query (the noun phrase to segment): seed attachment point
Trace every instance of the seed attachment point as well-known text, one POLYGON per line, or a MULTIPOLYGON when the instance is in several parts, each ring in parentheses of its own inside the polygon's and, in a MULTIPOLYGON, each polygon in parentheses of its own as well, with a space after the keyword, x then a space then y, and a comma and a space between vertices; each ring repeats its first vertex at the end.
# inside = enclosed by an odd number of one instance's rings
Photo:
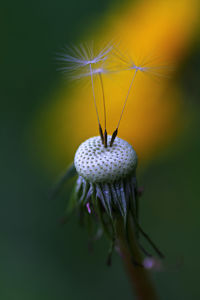
POLYGON ((107 147, 107 130, 105 128, 104 135, 104 145, 106 149, 107 147))
POLYGON ((116 137, 118 133, 118 128, 115 128, 117 129, 113 132, 110 143, 110 146, 111 148, 113 144, 116 137))

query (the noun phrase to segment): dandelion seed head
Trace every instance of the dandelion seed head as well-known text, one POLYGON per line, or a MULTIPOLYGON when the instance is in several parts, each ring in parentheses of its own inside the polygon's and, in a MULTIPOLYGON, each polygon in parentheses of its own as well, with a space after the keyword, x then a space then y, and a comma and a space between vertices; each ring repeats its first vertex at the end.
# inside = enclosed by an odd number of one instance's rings
MULTIPOLYGON (((78 174, 84 178, 89 182, 112 182, 124 178, 135 171, 137 164, 137 156, 135 151, 131 145, 127 142, 117 137, 112 147, 105 148, 102 144, 101 140, 99 136, 93 137, 87 140, 80 145, 75 155, 74 163, 78 174)), ((108 144, 110 141, 112 136, 108 135, 108 144)))

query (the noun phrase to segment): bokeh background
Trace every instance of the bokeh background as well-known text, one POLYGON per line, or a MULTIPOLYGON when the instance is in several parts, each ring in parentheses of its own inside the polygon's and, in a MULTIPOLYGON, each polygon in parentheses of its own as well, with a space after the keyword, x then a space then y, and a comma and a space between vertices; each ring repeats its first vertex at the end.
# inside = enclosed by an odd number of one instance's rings
MULTIPOLYGON (((81 1, 5 1, 1 6, 1 46, 0 50, 1 72, 1 185, 0 234, 1 238, 0 253, 0 296, 2 300, 45 299, 51 300, 58 299, 80 300, 87 299, 133 299, 128 281, 119 257, 114 254, 112 267, 108 268, 105 263, 108 245, 106 238, 96 242, 93 251, 88 251, 88 237, 84 229, 80 228, 75 216, 64 226, 60 224, 71 185, 58 199, 50 200, 48 194, 52 184, 72 159, 77 146, 86 138, 97 134, 94 110, 88 85, 72 83, 56 71, 55 54, 66 44, 93 40, 100 46, 103 40, 122 39, 125 47, 132 56, 136 50, 146 56, 152 50, 165 61, 173 64, 174 70, 170 80, 157 82, 148 77, 138 79, 121 124, 119 136, 131 142, 139 156, 138 176, 139 184, 146 189, 141 200, 141 223, 166 255, 161 272, 151 272, 161 299, 200 299, 199 283, 200 223, 199 212, 200 124, 199 86, 200 70, 199 16, 200 12, 199 1, 192 0, 146 1, 81 1)), ((126 88, 127 77, 119 78, 105 82, 109 103, 109 132, 113 130, 120 111, 123 92, 126 88), (122 83, 122 89, 118 91, 118 82, 122 83)))

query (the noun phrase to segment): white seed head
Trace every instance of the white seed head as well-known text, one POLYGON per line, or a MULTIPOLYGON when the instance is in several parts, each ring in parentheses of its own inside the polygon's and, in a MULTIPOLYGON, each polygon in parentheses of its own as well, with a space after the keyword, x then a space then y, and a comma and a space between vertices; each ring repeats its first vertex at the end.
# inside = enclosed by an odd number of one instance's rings
MULTIPOLYGON (((97 136, 88 139, 81 144, 76 152, 74 162, 77 173, 81 176, 86 180, 93 183, 100 182, 112 182, 121 179, 134 172, 136 168, 137 164, 137 156, 135 151, 131 145, 127 142, 117 137, 116 138, 111 148, 109 145, 106 149, 99 136, 97 136)), ((108 135, 108 146, 112 136, 108 135)))

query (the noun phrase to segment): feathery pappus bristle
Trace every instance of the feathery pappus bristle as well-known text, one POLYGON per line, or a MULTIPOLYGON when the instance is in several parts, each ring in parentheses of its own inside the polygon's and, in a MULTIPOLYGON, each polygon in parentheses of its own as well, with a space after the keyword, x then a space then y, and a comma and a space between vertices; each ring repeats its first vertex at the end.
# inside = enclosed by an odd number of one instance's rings
POLYGON ((79 47, 75 45, 70 46, 65 46, 62 53, 58 53, 57 61, 58 61, 64 66, 59 69, 61 70, 68 73, 71 75, 70 73, 76 73, 76 71, 84 72, 84 69, 87 73, 88 71, 87 66, 92 65, 95 69, 97 65, 97 64, 101 64, 105 62, 107 60, 110 53, 113 47, 109 42, 106 46, 99 50, 94 50, 94 45, 92 42, 90 45, 86 43, 85 44, 81 43, 79 47))

